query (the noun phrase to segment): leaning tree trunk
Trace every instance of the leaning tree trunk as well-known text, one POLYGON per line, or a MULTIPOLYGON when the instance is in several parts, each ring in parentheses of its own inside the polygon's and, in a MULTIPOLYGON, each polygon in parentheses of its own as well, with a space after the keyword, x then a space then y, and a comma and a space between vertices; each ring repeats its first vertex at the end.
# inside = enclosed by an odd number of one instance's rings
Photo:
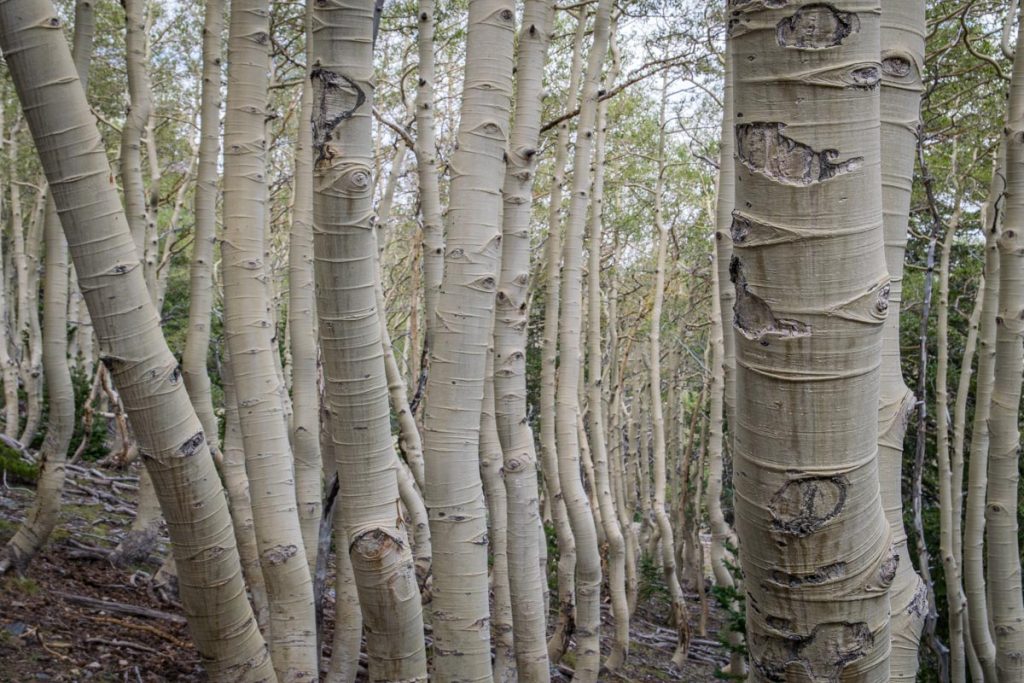
POLYGON ((0 5, 0 45, 23 106, 63 224, 102 351, 102 357, 120 389, 146 464, 154 480, 168 524, 181 582, 180 594, 204 667, 213 681, 273 681, 275 675, 246 597, 226 503, 200 423, 191 406, 174 359, 160 333, 159 320, 146 289, 132 237, 113 182, 103 144, 77 78, 72 60, 51 4, 40 0, 14 0, 0 5))
POLYGON ((312 148, 314 164, 314 249, 317 305, 330 424, 329 430, 339 478, 338 511, 344 523, 342 552, 349 552, 365 626, 371 680, 385 681, 425 681, 427 676, 420 599, 405 525, 399 514, 399 493, 381 337, 381 316, 376 297, 377 257, 372 208, 373 2, 366 0, 336 0, 317 3, 313 15, 313 49, 311 55, 313 97, 312 148))
POLYGON ((996 319, 996 344, 995 373, 989 426, 991 433, 986 514, 986 566, 992 627, 995 637, 998 681, 1024 680, 1024 600, 1018 530, 1018 493, 1020 449, 1020 414, 1022 379, 1024 368, 1024 217, 1024 31, 1019 31, 1014 65, 1010 91, 1005 140, 1006 152, 1006 198, 1004 226, 998 240, 1000 264, 999 307, 996 319))
POLYGON ((736 295, 734 327, 736 333, 738 422, 735 437, 736 514, 747 593, 747 630, 753 680, 800 678, 870 682, 889 681, 889 589, 899 562, 880 499, 877 454, 879 370, 889 291, 883 246, 879 125, 880 33, 878 2, 854 0, 828 5, 816 3, 732 3, 737 191, 731 234, 735 251, 730 267, 736 295))
POLYGON ((560 303, 558 384, 555 397, 557 422, 556 427, 559 481, 576 545, 576 679, 583 682, 596 680, 599 668, 600 605, 601 567, 595 521, 580 473, 581 449, 578 430, 581 357, 583 235, 589 199, 591 153, 593 147, 602 65, 607 52, 610 29, 611 0, 602 0, 598 3, 594 29, 594 39, 585 72, 577 131, 570 200, 563 247, 563 274, 560 303))
POLYGON ((20 572, 43 546, 58 521, 65 471, 66 457, 74 429, 74 396, 67 356, 67 323, 68 267, 67 248, 53 201, 51 196, 47 201, 44 231, 45 252, 45 269, 43 319, 43 363, 47 394, 48 415, 47 432, 38 458, 39 474, 35 500, 23 523, 0 554, 0 575, 12 566, 20 572))
POLYGON ((278 677, 290 681, 316 680, 318 668, 312 586, 300 529, 292 470, 292 458, 275 360, 274 327, 266 285, 265 250, 265 112, 268 82, 267 67, 269 43, 268 0, 235 0, 231 7, 228 48, 228 84, 224 133, 224 238, 222 244, 224 291, 224 326, 231 363, 250 487, 257 544, 270 607, 270 647, 278 677))
POLYGON ((502 253, 494 329, 495 370, 494 374, 495 414, 503 456, 504 483, 507 495, 509 576, 513 618, 513 632, 518 674, 523 683, 544 683, 551 678, 546 644, 545 575, 538 570, 541 529, 539 522, 537 460, 533 433, 527 418, 526 362, 529 312, 530 256, 530 218, 538 149, 544 72, 553 18, 552 0, 528 0, 525 5, 518 49, 515 120, 509 140, 508 161, 503 188, 502 253))
POLYGON ((501 183, 504 177, 512 88, 515 5, 511 0, 469 0, 465 79, 456 149, 451 161, 451 181, 448 231, 443 278, 430 340, 430 362, 424 419, 425 501, 428 507, 434 555, 433 612, 434 642, 434 678, 439 681, 483 681, 491 677, 488 611, 486 508, 479 474, 478 455, 486 357, 492 338, 496 285, 500 262, 501 183))

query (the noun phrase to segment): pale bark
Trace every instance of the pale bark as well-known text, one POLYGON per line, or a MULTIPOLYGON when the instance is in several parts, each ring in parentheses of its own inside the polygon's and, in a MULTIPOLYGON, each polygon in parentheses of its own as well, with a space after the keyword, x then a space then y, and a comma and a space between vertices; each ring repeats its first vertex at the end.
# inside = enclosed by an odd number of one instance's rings
MULTIPOLYGON (((85 375, 92 375, 94 358, 93 331, 87 308, 74 273, 74 266, 70 265, 70 288, 68 306, 69 322, 74 328, 70 351, 72 363, 80 363, 85 375)), ((77 74, 83 90, 88 96, 89 76, 96 22, 92 0, 76 0, 73 31, 72 54, 77 74)))
POLYGON ((449 221, 443 277, 430 339, 430 363, 424 419, 425 501, 429 511, 434 552, 433 617, 435 654, 433 677, 439 681, 479 681, 491 679, 487 573, 486 510, 479 474, 478 455, 486 357, 492 338, 496 285, 500 263, 501 182, 504 177, 511 103, 515 14, 512 0, 470 0, 469 7, 465 76, 456 149, 452 158, 449 221))
POLYGON ((266 633, 269 625, 269 607, 266 585, 261 568, 252 509, 252 496, 246 471, 245 454, 230 355, 224 358, 222 366, 225 411, 224 441, 220 468, 223 478, 242 570, 252 598, 252 603, 261 632, 266 633))
POLYGON ((552 0, 529 0, 524 7, 516 70, 515 119, 510 136, 503 190, 502 249, 494 328, 494 385, 496 426, 503 454, 503 468, 508 514, 508 560, 516 665, 519 677, 525 683, 546 683, 550 678, 546 641, 546 574, 538 570, 540 545, 545 542, 539 521, 537 459, 533 433, 527 418, 526 361, 529 311, 530 259, 530 220, 538 150, 543 91, 543 76, 553 19, 552 0))
MULTIPOLYGON (((1024 369, 1024 234, 1024 134, 1024 59, 1015 59, 1005 133, 1006 159, 1006 210, 1003 229, 998 239, 1000 264, 999 307, 996 319, 995 376, 989 425, 991 437, 986 511, 986 574, 992 627, 995 637, 998 681, 1024 680, 1024 593, 1022 589, 1021 562, 1018 533, 1018 494, 1020 447, 1020 412, 1022 381, 1024 369)), ((1024 31, 1018 31, 1016 55, 1024 55, 1024 31)))
POLYGON ((960 580, 959 565, 954 553, 953 542, 954 533, 953 474, 950 457, 948 395, 947 380, 949 351, 948 347, 949 335, 948 331, 950 255, 959 221, 959 206, 947 228, 941 250, 939 272, 939 291, 936 330, 936 431, 939 484, 940 550, 946 588, 949 632, 950 666, 950 680, 954 683, 964 683, 966 674, 966 658, 963 636, 963 611, 965 600, 960 580))
MULTIPOLYGON (((588 287, 587 363, 587 383, 590 418, 590 441, 594 464, 594 489, 599 507, 607 545, 606 557, 612 612, 615 624, 614 637, 610 653, 604 664, 605 669, 612 673, 621 668, 628 656, 630 639, 629 628, 630 612, 626 594, 625 543, 616 508, 612 497, 603 405, 603 376, 601 306, 601 266, 603 219, 602 215, 605 167, 605 150, 607 115, 607 100, 598 105, 594 162, 594 174, 589 234, 588 287)), ((610 88, 617 75, 617 68, 612 68, 607 81, 610 88)))
POLYGON ((673 529, 666 508, 666 451, 661 382, 661 351, 660 338, 665 285, 666 258, 669 237, 668 228, 663 219, 662 197, 664 192, 664 179, 667 162, 665 150, 667 93, 668 79, 666 75, 662 90, 662 103, 660 108, 657 176, 654 192, 654 221, 657 232, 657 248, 653 304, 651 312, 649 374, 651 409, 651 426, 653 434, 653 512, 660 540, 661 566, 672 603, 672 619, 679 639, 671 661, 680 668, 685 660, 690 637, 687 611, 676 569, 673 529))
POLYGON ((968 489, 964 528, 963 563, 964 587, 968 605, 968 621, 971 644, 987 680, 997 680, 994 643, 989 620, 989 609, 984 568, 985 510, 988 475, 991 406, 995 376, 996 328, 1000 283, 1000 256, 998 247, 1005 182, 1005 145, 1001 145, 998 160, 993 170, 983 221, 986 239, 985 248, 985 284, 978 340, 978 365, 973 426, 970 448, 968 489))
POLYGON ((35 0, 16 0, 0 5, 0 42, 48 177, 107 366, 117 382, 132 421, 145 464, 152 475, 166 516, 181 580, 180 595, 206 672, 213 681, 270 681, 275 677, 245 595, 226 502, 201 428, 182 385, 176 363, 160 333, 158 318, 146 291, 134 244, 110 174, 105 152, 61 31, 52 30, 61 25, 50 4, 35 0))
POLYGON ((399 494, 381 338, 381 317, 376 295, 377 253, 372 218, 373 3, 367 0, 338 0, 316 4, 313 15, 313 49, 311 57, 313 94, 314 254, 319 329, 324 359, 326 399, 330 407, 330 436, 339 478, 338 508, 346 530, 339 548, 350 556, 366 631, 370 678, 379 681, 427 680, 420 597, 405 527, 398 510, 399 494))
MULTIPOLYGON (((310 568, 315 568, 319 530, 322 513, 322 459, 320 451, 319 404, 320 395, 317 379, 317 341, 316 337, 313 250, 313 206, 312 135, 309 123, 313 112, 313 94, 308 72, 303 86, 294 161, 294 193, 288 249, 288 336, 291 354, 291 395, 293 412, 290 427, 295 466, 295 484, 300 526, 310 568)), ((309 64, 312 50, 310 23, 313 11, 312 2, 308 0, 306 10, 306 59, 309 64)))
POLYGON ((752 681, 791 678, 882 682, 890 680, 889 589, 899 562, 880 497, 877 452, 880 362, 889 291, 882 226, 879 96, 880 15, 878 2, 852 0, 829 5, 810 2, 733 4, 732 28, 735 87, 736 197, 731 232, 735 250, 730 269, 736 293, 737 415, 734 452, 736 516, 747 595, 747 629, 752 681))
POLYGON ((213 407, 207 363, 210 343, 211 314, 214 296, 213 271, 214 248, 216 240, 216 206, 218 190, 218 159, 220 147, 221 49, 224 27, 224 0, 208 0, 205 6, 202 51, 203 59, 200 110, 200 136, 196 182, 194 190, 194 235, 190 269, 188 328, 182 359, 182 375, 191 400, 209 438, 211 449, 219 448, 218 422, 213 407))
MULTIPOLYGON (((18 368, 16 360, 10 351, 17 349, 17 327, 9 325, 9 290, 7 285, 11 268, 7 266, 9 255, 4 255, 0 249, 0 372, 2 376, 4 395, 4 435, 10 438, 16 438, 20 420, 20 408, 18 398, 18 368)), ((0 136, 7 136, 7 131, 4 122, 4 113, 0 107, 0 136)), ((0 209, 3 202, 3 192, 0 190, 0 209)), ((13 164, 8 164, 8 170, 13 171, 13 164)), ((12 130, 12 137, 16 130, 16 126, 12 130)), ((0 142, 0 151, 4 143, 0 142)))
POLYGON ((37 460, 39 468, 35 499, 23 523, 4 549, 0 550, 0 575, 12 566, 20 572, 43 546, 57 523, 60 509, 66 457, 74 429, 75 405, 67 354, 67 321, 68 267, 67 248, 52 198, 47 201, 44 235, 46 245, 43 320, 43 364, 47 391, 48 415, 47 432, 37 460))
MULTIPOLYGON (((541 464, 559 551, 558 568, 558 607, 556 623, 548 644, 549 663, 555 664, 561 660, 574 627, 576 547, 559 478, 559 466, 556 429, 556 379, 557 371, 562 248, 561 217, 566 164, 568 159, 569 125, 567 120, 560 124, 557 131, 548 212, 548 229, 545 253, 546 262, 545 281, 545 313, 541 357, 540 416, 541 464)), ((567 112, 576 110, 583 65, 583 42, 586 30, 585 16, 577 16, 566 101, 567 112)))
POLYGON ((354 683, 359 671, 360 650, 362 639, 363 621, 356 581, 349 553, 345 552, 344 543, 348 539, 341 506, 336 504, 334 509, 335 519, 334 524, 337 547, 336 560, 335 622, 331 656, 325 678, 325 683, 354 683))
POLYGON ((888 316, 884 324, 879 418, 879 473, 883 503, 900 559, 890 591, 892 615, 891 633, 892 643, 891 675, 893 681, 915 681, 921 633, 929 607, 926 603, 926 589, 911 564, 903 521, 901 486, 904 437, 908 418, 914 404, 914 396, 903 380, 899 345, 904 255, 906 244, 921 93, 923 89, 925 4, 923 0, 883 4, 881 31, 881 86, 882 196, 886 263, 890 277, 888 316))
POLYGON ((141 154, 142 134, 147 125, 152 108, 152 100, 146 56, 148 50, 144 6, 145 0, 125 0, 122 4, 125 15, 125 41, 128 91, 130 100, 121 133, 120 171, 124 197, 125 210, 151 298, 155 295, 151 274, 152 268, 146 264, 147 240, 147 204, 143 183, 141 154))
POLYGON ((42 355, 43 347, 39 316, 38 285, 45 208, 50 190, 41 179, 36 201, 25 230, 23 247, 24 289, 21 288, 21 272, 19 279, 18 307, 24 306, 25 314, 19 321, 23 343, 21 371, 26 397, 25 423, 18 439, 20 443, 28 445, 34 441, 42 417, 43 381, 42 355))
POLYGON ((265 246, 266 195, 265 114, 268 80, 267 66, 269 43, 268 0, 236 0, 231 6, 228 48, 228 85, 224 132, 224 236, 222 244, 225 336, 230 355, 251 496, 256 539, 270 607, 270 650, 279 679, 291 681, 316 680, 317 663, 312 584, 304 547, 296 544, 302 537, 298 520, 291 451, 279 388, 273 318, 268 297, 265 246))
POLYGON ((434 108, 434 35, 435 29, 434 0, 418 0, 418 78, 415 108, 416 133, 415 148, 419 186, 420 208, 422 219, 422 259, 425 327, 424 348, 429 348, 437 323, 436 318, 437 302, 442 281, 444 265, 444 239, 439 185, 434 108))
POLYGON ((493 683, 511 683, 518 680, 515 658, 512 605, 509 586, 507 497, 502 478, 503 453, 498 435, 494 412, 493 361, 493 352, 488 350, 487 370, 484 381, 484 396, 481 416, 480 449, 480 469, 488 510, 488 540, 491 551, 491 590, 493 597, 490 619, 494 649, 493 674, 493 683))

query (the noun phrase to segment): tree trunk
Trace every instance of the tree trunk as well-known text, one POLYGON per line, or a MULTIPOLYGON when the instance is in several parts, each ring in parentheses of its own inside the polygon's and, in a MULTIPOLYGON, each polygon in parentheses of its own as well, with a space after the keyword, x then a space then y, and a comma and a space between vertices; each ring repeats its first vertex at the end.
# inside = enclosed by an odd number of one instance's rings
POLYGON ((496 283, 500 264, 501 183, 504 176, 512 90, 514 23, 514 4, 509 0, 471 0, 469 6, 465 79, 456 149, 452 159, 448 233, 443 278, 430 340, 430 363, 424 419, 425 501, 429 511, 434 552, 433 617, 435 645, 434 676, 437 681, 483 681, 491 678, 488 614, 486 511, 479 471, 478 455, 486 357, 492 338, 496 283))
POLYGON ((182 373, 186 388, 206 433, 212 450, 219 448, 218 424, 212 401, 210 380, 207 368, 210 340, 211 315, 214 296, 213 270, 214 248, 216 240, 216 209, 218 190, 218 158, 220 149, 221 51, 224 27, 224 0, 208 0, 205 7, 203 34, 203 63, 200 111, 200 133, 198 167, 194 192, 194 235, 190 274, 188 328, 182 359, 182 373))
POLYGON ((313 104, 312 135, 314 167, 314 251, 319 328, 325 365, 326 398, 331 410, 330 434, 339 478, 339 505, 347 542, 339 547, 350 556, 366 631, 371 680, 384 681, 427 680, 420 600, 407 533, 398 510, 399 496, 381 337, 381 317, 376 295, 377 267, 376 239, 372 227, 372 160, 371 111, 373 104, 373 3, 366 0, 337 0, 318 4, 314 9, 312 67, 313 104))
MULTIPOLYGON (((292 407, 291 438, 295 461, 295 483, 300 526, 310 568, 315 568, 320 523, 322 514, 322 459, 320 451, 319 405, 320 395, 317 377, 317 340, 316 335, 313 251, 313 202, 312 135, 309 123, 313 112, 313 94, 308 72, 302 90, 297 141, 294 160, 295 177, 291 227, 288 250, 288 331, 291 348, 292 407)), ((312 46, 310 21, 313 13, 313 2, 307 0, 306 15, 306 60, 311 63, 312 46)))
POLYGON ((257 544, 270 607, 270 650, 279 679, 291 681, 316 680, 317 661, 312 584, 301 536, 292 470, 292 458, 275 364, 274 325, 268 298, 265 262, 265 111, 267 94, 268 10, 267 0, 236 0, 231 6, 228 47, 228 85, 224 133, 224 238, 222 244, 224 291, 224 328, 229 350, 250 487, 257 544))
POLYGON ((914 404, 914 396, 903 380, 899 340, 904 258, 907 235, 921 94, 923 90, 925 4, 923 0, 903 3, 884 3, 882 8, 881 41, 881 87, 882 193, 886 264, 890 277, 888 316, 884 324, 879 419, 879 473, 883 503, 900 559, 890 592, 892 615, 891 633, 892 643, 891 675, 893 681, 915 681, 918 666, 918 651, 927 608, 925 587, 911 564, 904 527, 901 488, 904 437, 910 411, 914 404))
POLYGON ((730 269, 736 295, 735 314, 738 422, 735 437, 736 520, 747 593, 747 632, 754 680, 797 676, 877 682, 889 681, 889 588, 899 563, 879 495, 877 451, 880 358, 889 291, 883 247, 879 117, 879 4, 850 1, 832 5, 813 3, 748 3, 736 7, 732 21, 737 189, 731 232, 735 251, 730 269))
POLYGON ((61 31, 51 30, 61 25, 50 4, 36 0, 16 0, 0 6, 0 43, 50 182, 106 364, 117 382, 133 423, 146 466, 153 476, 169 527, 181 582, 181 596, 192 632, 209 677, 216 682, 273 680, 274 674, 245 593, 225 499, 201 428, 180 379, 177 365, 161 336, 158 318, 147 293, 133 242, 110 175, 106 155, 61 31))
MULTIPOLYGON (((667 161, 665 154, 666 114, 668 79, 666 75, 662 90, 662 103, 660 108, 657 177, 654 193, 654 220, 657 233, 657 249, 654 294, 650 326, 650 358, 649 362, 651 409, 651 424, 653 435, 653 509, 661 547, 661 566, 672 603, 672 619, 678 635, 677 645, 671 661, 679 668, 685 661, 690 637, 687 611, 676 569, 673 531, 666 508, 666 449, 661 387, 661 356, 660 333, 665 285, 666 258, 669 235, 662 216, 662 197, 664 190, 664 178, 667 161)), ((684 469, 684 486, 686 485, 685 474, 688 468, 684 469)))
POLYGON ((46 246, 43 321, 43 364, 47 388, 48 418, 47 432, 38 458, 39 474, 35 500, 24 522, 0 554, 0 575, 11 566, 20 572, 44 545, 58 521, 64 479, 66 455, 74 429, 74 396, 67 356, 67 322, 68 268, 67 248, 52 198, 48 198, 45 221, 44 238, 46 246))
POLYGON ((533 187, 537 162, 544 73, 554 12, 552 0, 529 0, 525 4, 516 66, 515 119, 510 136, 503 190, 502 251, 494 330, 494 384, 496 424, 504 459, 503 468, 508 513, 508 561, 517 674, 524 683, 546 683, 550 678, 546 639, 546 574, 539 571, 540 532, 538 498, 537 456, 527 412, 526 359, 528 336, 530 268, 530 223, 533 187))
MULTIPOLYGON (((553 175, 548 206, 548 231, 546 243, 545 312, 541 358, 540 425, 541 464, 559 551, 557 570, 559 602, 555 627, 548 643, 549 663, 558 664, 567 648, 575 626, 575 583, 576 547, 560 482, 556 429, 556 383, 560 316, 561 258, 562 245, 561 230, 561 216, 566 163, 568 158, 569 125, 567 119, 559 125, 556 138, 553 175)), ((566 101, 566 111, 576 110, 582 67, 583 42, 586 28, 585 14, 577 18, 566 101)))
MULTIPOLYGON (((1024 594, 1022 590, 1021 565, 1018 531, 1018 494, 1020 447, 1020 415, 1022 379, 1024 368, 1024 212, 1024 59, 1015 59, 1010 91, 1005 140, 1006 150, 1006 211, 1003 229, 998 239, 1000 264, 999 308, 996 319, 996 357, 990 421, 991 439, 986 512, 987 582, 990 599, 992 629, 995 635, 997 675, 1000 681, 1021 680, 1024 676, 1024 594)), ((1016 55, 1024 57, 1024 31, 1018 31, 1016 55)))

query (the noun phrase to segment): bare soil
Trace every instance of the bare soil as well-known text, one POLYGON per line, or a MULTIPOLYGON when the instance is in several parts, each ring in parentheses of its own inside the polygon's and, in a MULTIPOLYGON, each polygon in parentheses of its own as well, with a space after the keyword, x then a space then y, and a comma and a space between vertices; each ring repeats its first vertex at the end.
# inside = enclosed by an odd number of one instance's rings
MULTIPOLYGON (((24 576, 10 574, 0 578, 0 682, 83 681, 138 683, 206 680, 190 638, 180 605, 155 590, 150 579, 159 566, 160 554, 168 552, 165 538, 158 547, 156 555, 146 564, 127 568, 115 567, 88 548, 112 549, 131 520, 134 492, 129 473, 99 470, 97 475, 75 475, 66 490, 60 522, 46 550, 31 563, 24 576), (123 478, 120 487, 103 483, 103 476, 123 478), (152 610, 147 615, 126 613, 126 606, 152 610)), ((671 666, 675 631, 664 621, 670 612, 663 593, 655 588, 642 599, 631 626, 630 658, 622 671, 603 675, 600 680, 644 683, 664 681, 714 681, 716 667, 725 663, 728 656, 716 642, 721 618, 710 597, 705 634, 699 633, 700 609, 696 595, 690 595, 693 646, 682 672, 671 666)), ((13 535, 33 499, 34 491, 0 482, 0 545, 13 535)), ((324 655, 329 656, 332 629, 333 590, 325 590, 324 655)), ((554 680, 570 680, 573 660, 571 650, 555 673, 554 680)), ((604 605, 603 653, 609 652, 611 623, 608 605, 604 605)))

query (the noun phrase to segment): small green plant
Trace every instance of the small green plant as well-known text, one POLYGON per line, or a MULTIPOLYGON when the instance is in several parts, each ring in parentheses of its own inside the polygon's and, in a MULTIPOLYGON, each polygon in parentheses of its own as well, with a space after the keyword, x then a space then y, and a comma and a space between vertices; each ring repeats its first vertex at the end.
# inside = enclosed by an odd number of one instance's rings
MULTIPOLYGON (((711 594, 722 611, 724 623, 718 634, 718 641, 729 654, 738 653, 746 657, 748 653, 746 645, 746 634, 745 593, 736 587, 741 583, 743 577, 741 567, 726 559, 724 563, 734 580, 734 586, 720 586, 716 585, 711 588, 711 594), (730 633, 739 633, 744 635, 736 645, 729 640, 730 633)), ((746 676, 736 673, 728 673, 717 667, 714 674, 718 680, 741 681, 746 680, 746 676)), ((726 540, 725 546, 729 556, 734 557, 738 556, 738 549, 726 540)))
POLYGON ((38 466, 24 460, 19 452, 5 444, 0 443, 0 469, 9 484, 34 485, 38 478, 38 466))
POLYGON ((670 594, 664 582, 661 569, 653 558, 643 554, 640 560, 640 567, 639 588, 638 593, 641 600, 648 600, 653 598, 670 599, 670 594))

